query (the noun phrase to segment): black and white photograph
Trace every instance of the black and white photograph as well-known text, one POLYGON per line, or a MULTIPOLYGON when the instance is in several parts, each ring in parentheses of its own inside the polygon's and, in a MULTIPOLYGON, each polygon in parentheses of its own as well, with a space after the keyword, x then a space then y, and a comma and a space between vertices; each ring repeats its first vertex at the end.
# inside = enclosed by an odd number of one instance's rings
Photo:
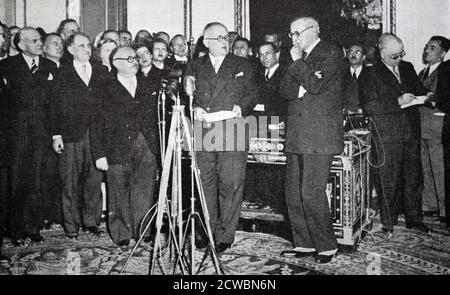
POLYGON ((0 276, 122 275, 172 277, 165 287, 172 294, 219 294, 223 291, 244 290, 258 294, 273 294, 288 289, 277 279, 295 276, 335 276, 450 275, 450 52, 450 0, 30 0, 0 0, 0 276))

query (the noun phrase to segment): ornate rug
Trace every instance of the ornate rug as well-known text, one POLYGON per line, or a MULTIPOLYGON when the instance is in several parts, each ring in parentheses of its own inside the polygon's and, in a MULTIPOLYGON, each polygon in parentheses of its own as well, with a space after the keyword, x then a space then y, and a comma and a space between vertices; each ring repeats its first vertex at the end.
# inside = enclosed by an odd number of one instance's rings
MULTIPOLYGON (((379 229, 380 225, 375 223, 373 229, 360 241, 357 252, 349 253, 341 253, 328 264, 321 265, 314 263, 314 258, 288 259, 279 257, 280 252, 291 248, 292 244, 286 239, 273 234, 253 232, 238 231, 234 245, 219 256, 221 267, 225 274, 234 275, 324 275, 328 274, 347 275, 417 275, 450 274, 450 235, 442 226, 431 221, 427 224, 433 226, 434 233, 426 234, 406 229, 403 225, 396 226, 392 237, 385 236, 379 229)), ((86 233, 81 234, 78 241, 66 240, 61 226, 55 226, 51 229, 42 231, 46 242, 39 244, 31 244, 27 247, 15 248, 7 239, 3 252, 10 259, 0 262, 0 274, 13 275, 60 275, 71 274, 94 275, 110 275, 119 274, 133 247, 121 248, 113 244, 107 235, 94 237, 86 233)), ((143 243, 137 249, 122 274, 135 275, 145 275, 149 273, 151 247, 143 243)), ((155 274, 172 274, 174 264, 167 259, 161 259, 160 267, 155 267, 155 274)), ((199 274, 216 274, 210 255, 200 269, 199 274)), ((200 265, 205 253, 201 249, 195 252, 196 270, 200 265)))

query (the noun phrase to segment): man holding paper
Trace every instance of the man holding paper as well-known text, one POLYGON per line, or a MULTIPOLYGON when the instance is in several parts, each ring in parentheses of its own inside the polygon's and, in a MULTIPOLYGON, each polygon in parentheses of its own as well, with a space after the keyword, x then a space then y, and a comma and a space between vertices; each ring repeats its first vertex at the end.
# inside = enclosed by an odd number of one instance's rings
POLYGON ((211 23, 206 26, 204 32, 204 44, 209 50, 209 54, 188 63, 185 73, 185 91, 192 98, 196 89, 193 105, 195 124, 195 147, 197 151, 198 166, 201 172, 201 178, 210 217, 210 223, 216 245, 216 250, 221 253, 232 245, 239 218, 244 188, 247 153, 247 144, 239 123, 237 130, 234 126, 254 108, 258 93, 258 89, 251 64, 247 59, 228 54, 229 36, 226 27, 220 23, 211 23), (230 111, 234 113, 232 117, 239 117, 230 119, 230 111), (222 112, 217 114, 211 113, 222 112))
POLYGON ((385 33, 379 38, 380 60, 367 75, 364 84, 362 99, 362 107, 373 120, 378 134, 374 134, 375 143, 379 161, 382 188, 381 219, 384 232, 389 235, 393 232, 393 226, 397 223, 398 213, 396 209, 399 205, 403 205, 405 210, 406 227, 428 232, 429 230, 422 222, 422 195, 423 183, 420 142, 421 137, 420 114, 417 106, 403 107, 417 99, 415 95, 425 95, 426 91, 421 85, 412 64, 401 60, 405 54, 402 41, 393 34, 385 33))

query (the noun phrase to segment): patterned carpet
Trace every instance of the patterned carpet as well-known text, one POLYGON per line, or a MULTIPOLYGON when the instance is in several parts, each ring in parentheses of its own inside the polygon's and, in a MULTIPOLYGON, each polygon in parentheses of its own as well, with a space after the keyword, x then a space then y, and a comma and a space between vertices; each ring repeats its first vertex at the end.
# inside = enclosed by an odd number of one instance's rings
MULTIPOLYGON (((433 227, 433 233, 425 234, 406 229, 402 224, 394 228, 394 236, 388 237, 379 231, 380 226, 375 222, 372 231, 365 236, 354 253, 340 253, 331 263, 324 265, 315 264, 313 258, 287 259, 279 257, 280 251, 291 248, 291 243, 286 239, 276 235, 265 233, 237 231, 236 240, 232 247, 219 256, 221 266, 225 274, 256 275, 268 274, 273 275, 321 275, 325 274, 354 275, 379 274, 388 275, 417 275, 450 274, 450 234, 432 218, 427 218, 428 225, 433 227)), ((32 275, 36 274, 57 275, 70 274, 99 275, 118 274, 129 255, 133 247, 121 248, 114 245, 107 235, 96 238, 84 232, 77 241, 67 240, 60 226, 54 226, 49 230, 41 231, 46 241, 40 244, 34 244, 21 248, 15 248, 7 239, 3 252, 10 260, 0 262, 0 274, 18 275, 25 274, 32 275)), ((151 248, 143 243, 132 257, 123 274, 141 275, 149 272, 149 260, 151 248)), ((172 273, 173 263, 163 258, 160 263, 165 267, 156 267, 155 274, 172 273)), ((207 261, 200 270, 199 274, 216 274, 214 267, 209 255, 207 261)), ((198 266, 205 252, 198 249, 194 255, 198 266)))

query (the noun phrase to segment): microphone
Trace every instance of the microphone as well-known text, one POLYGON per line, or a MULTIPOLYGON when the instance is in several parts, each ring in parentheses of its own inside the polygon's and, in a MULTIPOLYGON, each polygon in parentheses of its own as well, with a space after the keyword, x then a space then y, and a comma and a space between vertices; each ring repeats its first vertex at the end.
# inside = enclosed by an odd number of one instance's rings
POLYGON ((195 77, 193 76, 186 76, 184 79, 184 81, 183 85, 186 93, 189 97, 193 97, 194 93, 196 90, 195 81, 195 77))

